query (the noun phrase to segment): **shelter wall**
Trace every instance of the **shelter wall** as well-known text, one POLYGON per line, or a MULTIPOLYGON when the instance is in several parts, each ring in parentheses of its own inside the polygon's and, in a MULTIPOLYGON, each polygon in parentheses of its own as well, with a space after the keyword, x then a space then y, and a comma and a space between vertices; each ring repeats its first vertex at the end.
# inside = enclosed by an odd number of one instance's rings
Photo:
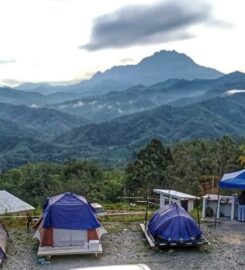
POLYGON ((40 234, 40 241, 42 246, 52 246, 56 247, 67 246, 83 246, 87 244, 90 240, 99 240, 99 236, 97 231, 96 229, 86 230, 76 230, 60 229, 50 228, 48 229, 42 228, 39 230, 40 234))
POLYGON ((160 195, 160 208, 162 208, 166 205, 169 204, 169 200, 171 204, 172 203, 176 203, 181 206, 185 208, 188 212, 191 212, 193 210, 194 206, 194 200, 192 199, 187 199, 182 201, 179 197, 179 199, 169 196, 171 197, 161 194, 160 195))

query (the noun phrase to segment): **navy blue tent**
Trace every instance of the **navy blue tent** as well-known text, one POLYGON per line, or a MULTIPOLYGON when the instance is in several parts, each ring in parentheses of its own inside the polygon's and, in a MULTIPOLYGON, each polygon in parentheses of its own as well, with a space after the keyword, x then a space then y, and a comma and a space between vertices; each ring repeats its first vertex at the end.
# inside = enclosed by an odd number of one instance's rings
POLYGON ((86 230, 93 229, 101 227, 101 225, 98 221, 95 215, 95 210, 88 203, 84 197, 73 193, 68 192, 49 198, 44 205, 43 214, 43 228, 69 229, 78 230, 86 230))
POLYGON ((224 175, 220 181, 219 182, 220 189, 221 188, 228 188, 241 189, 245 190, 245 169, 241 170, 236 172, 224 174, 224 175))
POLYGON ((95 211, 86 200, 84 197, 73 193, 68 192, 47 199, 47 200, 43 207, 43 215, 33 227, 37 229, 35 236, 40 242, 41 246, 63 247, 70 246, 81 246, 88 245, 91 240, 99 241, 102 234, 106 232, 96 217, 95 211))
POLYGON ((189 241, 193 241, 201 238, 202 233, 197 224, 185 209, 180 206, 176 203, 166 205, 155 213, 150 220, 148 225, 148 229, 150 233, 153 237, 157 237, 170 242, 174 241, 179 242, 189 241))

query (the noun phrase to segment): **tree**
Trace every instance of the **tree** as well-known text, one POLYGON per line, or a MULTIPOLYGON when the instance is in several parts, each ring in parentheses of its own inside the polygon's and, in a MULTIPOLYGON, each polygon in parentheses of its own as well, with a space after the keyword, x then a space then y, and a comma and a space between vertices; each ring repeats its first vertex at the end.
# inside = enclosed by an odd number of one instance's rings
POLYGON ((28 164, 17 169, 12 169, 5 173, 0 175, 0 183, 2 188, 10 192, 31 204, 35 206, 42 204, 46 198, 52 196, 65 192, 72 192, 83 195, 91 201, 94 200, 101 200, 105 197, 101 191, 104 183, 104 172, 97 164, 87 161, 71 161, 63 164, 47 163, 28 164))
POLYGON ((167 151, 159 140, 153 139, 148 145, 137 154, 137 159, 133 162, 128 165, 125 171, 126 183, 126 187, 127 193, 134 195, 141 195, 146 196, 152 193, 152 188, 163 188, 167 186, 166 172, 169 160, 171 156, 169 150, 167 151))
POLYGON ((118 201, 118 197, 122 197, 123 196, 124 186, 124 175, 123 171, 117 170, 113 169, 115 170, 107 170, 104 172, 105 178, 102 189, 102 193, 104 196, 104 200, 112 202, 114 202, 118 201))
POLYGON ((242 144, 239 149, 241 153, 240 154, 238 160, 243 167, 245 167, 245 144, 242 144))
POLYGON ((103 200, 104 196, 101 191, 104 183, 104 174, 102 168, 95 163, 90 161, 83 161, 75 160, 64 163, 62 180, 63 178, 63 188, 67 191, 69 191, 80 194, 86 197, 91 201, 98 200, 103 200))
POLYGON ((206 141, 198 140, 192 140, 194 141, 180 143, 174 146, 172 153, 174 161, 174 163, 169 173, 169 177, 171 184, 169 188, 171 189, 175 189, 179 191, 190 193, 198 195, 200 190, 200 179, 201 175, 206 174, 208 170, 208 163, 207 159, 209 154, 210 145, 206 141))
POLYGON ((224 173, 229 172, 236 170, 240 168, 239 164, 238 166, 239 154, 240 154, 238 146, 234 143, 230 137, 225 136, 220 139, 217 140, 218 145, 217 146, 217 154, 216 158, 218 165, 218 175, 220 179, 222 177, 224 173))

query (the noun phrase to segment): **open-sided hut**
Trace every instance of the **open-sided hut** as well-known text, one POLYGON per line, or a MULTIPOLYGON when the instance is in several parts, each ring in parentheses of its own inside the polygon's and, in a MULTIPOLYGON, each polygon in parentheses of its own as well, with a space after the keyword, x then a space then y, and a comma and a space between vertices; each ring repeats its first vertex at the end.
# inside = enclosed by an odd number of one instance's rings
MULTIPOLYGON (((0 214, 2 218, 5 215, 13 215, 26 214, 30 211, 34 210, 35 208, 20 199, 19 198, 4 190, 0 190, 0 214)), ((0 220, 0 264, 6 258, 6 254, 5 254, 7 243, 8 237, 8 233, 4 226, 0 220)))
POLYGON ((24 213, 25 214, 30 211, 34 210, 35 208, 30 205, 17 197, 8 192, 4 190, 1 190, 0 193, 0 215, 3 215, 8 214, 6 215, 19 214, 24 213))
POLYGON ((0 223, 0 265, 1 263, 5 258, 6 260, 6 252, 5 254, 7 242, 8 237, 8 233, 7 231, 1 222, 0 223))

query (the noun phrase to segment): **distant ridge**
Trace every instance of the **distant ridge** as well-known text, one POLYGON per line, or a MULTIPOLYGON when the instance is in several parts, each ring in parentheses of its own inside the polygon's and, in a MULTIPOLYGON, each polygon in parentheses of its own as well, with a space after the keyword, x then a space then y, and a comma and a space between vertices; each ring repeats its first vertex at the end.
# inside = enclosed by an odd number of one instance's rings
POLYGON ((161 105, 168 104, 174 106, 184 106, 188 104, 200 102, 200 101, 228 94, 227 91, 237 89, 245 89, 245 74, 240 72, 234 72, 215 79, 209 80, 199 79, 191 80, 175 79, 171 79, 148 86, 137 85, 122 91, 112 92, 102 95, 89 98, 83 98, 59 104, 50 105, 51 108, 57 109, 65 112, 83 116, 93 122, 98 122, 107 121, 119 116, 121 116, 152 109, 161 105))
POLYGON ((182 107, 174 107, 166 105, 161 106, 152 110, 137 113, 117 118, 111 121, 98 124, 90 124, 79 128, 75 128, 56 138, 56 142, 78 145, 89 145, 92 147, 125 147, 132 146, 137 142, 142 141, 146 138, 158 138, 167 143, 174 143, 179 141, 188 140, 195 138, 204 138, 215 139, 225 135, 232 136, 245 136, 245 109, 244 105, 245 99, 245 94, 237 94, 226 97, 219 97, 182 107))
POLYGON ((179 53, 173 50, 173 51, 162 50, 142 59, 137 65, 130 65, 114 66, 104 72, 99 71, 89 80, 84 80, 76 84, 58 86, 54 86, 46 84, 38 83, 35 89, 35 84, 29 83, 18 86, 17 89, 18 89, 46 94, 57 92, 76 92, 88 96, 105 94, 110 91, 119 91, 138 84, 149 85, 171 79, 183 79, 187 80, 200 79, 215 79, 220 77, 225 74, 212 68, 202 66, 197 64, 189 57, 183 53, 179 53))

